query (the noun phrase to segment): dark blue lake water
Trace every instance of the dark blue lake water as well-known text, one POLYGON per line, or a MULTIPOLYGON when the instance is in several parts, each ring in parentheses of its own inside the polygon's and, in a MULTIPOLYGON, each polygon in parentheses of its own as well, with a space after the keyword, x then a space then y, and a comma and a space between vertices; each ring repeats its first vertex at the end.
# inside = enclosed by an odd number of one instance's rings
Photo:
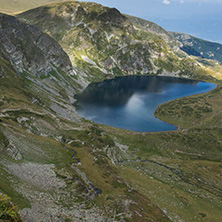
POLYGON ((108 80, 98 83, 92 83, 80 94, 76 96, 77 102, 76 106, 78 114, 83 117, 98 123, 124 129, 141 132, 150 132, 175 130, 177 128, 170 124, 164 122, 156 118, 153 114, 158 105, 170 100, 195 94, 207 92, 215 88, 215 84, 186 79, 178 78, 155 76, 128 76, 126 77, 118 77, 114 79, 108 80))

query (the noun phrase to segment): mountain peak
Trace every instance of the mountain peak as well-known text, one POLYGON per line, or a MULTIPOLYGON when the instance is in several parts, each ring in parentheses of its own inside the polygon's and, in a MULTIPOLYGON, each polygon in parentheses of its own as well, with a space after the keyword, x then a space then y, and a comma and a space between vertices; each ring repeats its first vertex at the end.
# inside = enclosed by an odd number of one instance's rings
POLYGON ((128 19, 124 16, 115 8, 107 8, 107 10, 106 10, 99 15, 98 18, 100 20, 107 23, 109 22, 114 23, 121 23, 127 21, 128 19))

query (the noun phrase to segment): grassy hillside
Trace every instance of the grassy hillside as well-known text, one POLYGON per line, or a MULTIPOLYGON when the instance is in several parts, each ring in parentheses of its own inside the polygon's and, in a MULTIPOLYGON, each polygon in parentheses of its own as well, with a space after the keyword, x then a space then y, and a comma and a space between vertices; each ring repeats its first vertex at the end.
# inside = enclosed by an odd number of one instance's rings
POLYGON ((156 36, 160 36, 163 40, 169 44, 172 49, 174 49, 175 52, 180 52, 181 54, 181 56, 186 56, 181 50, 181 53, 178 46, 180 46, 180 42, 176 40, 176 39, 172 33, 167 31, 155 23, 139 18, 133 16, 127 15, 126 15, 135 27, 144 31, 145 32, 147 32, 156 36))
POLYGON ((152 219, 156 221, 203 221, 220 221, 221 207, 221 162, 221 132, 220 115, 221 99, 221 83, 217 82, 218 88, 208 94, 181 99, 162 106, 157 111, 157 116, 180 127, 175 132, 151 133, 138 133, 102 126, 85 121, 79 122, 68 121, 57 116, 45 107, 45 103, 32 103, 33 94, 23 88, 19 79, 15 78, 15 73, 2 62, 5 78, 1 79, 1 105, 0 110, 1 114, 0 123, 2 145, 1 146, 1 175, 0 190, 12 197, 13 202, 17 204, 25 221, 35 220, 39 216, 48 221, 47 215, 54 219, 58 216, 63 219, 82 218, 88 220, 91 214, 91 221, 108 219, 108 221, 143 221, 152 219), (86 197, 94 193, 83 180, 76 168, 82 172, 94 186, 102 190, 102 194, 87 202, 86 197), (186 106, 196 110, 193 115, 187 115, 186 106), (71 150, 76 151, 75 161, 70 157, 74 154, 71 150), (69 165, 74 161, 75 170, 69 165), (43 183, 37 181, 40 177, 43 183), (38 209, 38 215, 34 212, 38 209), (64 214, 60 213, 63 208, 64 214), (196 113, 200 114, 197 118, 196 113))
POLYGON ((0 12, 9 14, 12 13, 12 14, 27 10, 43 5, 57 1, 61 1, 59 0, 37 0, 39 1, 33 0, 15 0, 11 1, 5 0, 0 0, 0 12))
MULTIPOLYGON (((1 78, 1 83, 0 92, 2 96, 0 110, 1 114, 0 121, 0 135, 1 139, 0 168, 1 177, 0 184, 0 190, 12 197, 12 201, 20 207, 20 212, 24 221, 36 221, 40 218, 45 221, 51 219, 56 221, 58 217, 63 221, 72 221, 73 217, 78 220, 95 221, 113 220, 122 221, 142 221, 147 218, 159 221, 170 221, 163 211, 146 196, 136 190, 129 187, 127 181, 122 178, 118 168, 111 162, 103 148, 112 149, 116 154, 121 153, 120 149, 115 144, 112 138, 103 131, 99 126, 89 123, 70 121, 61 118, 48 107, 48 101, 41 100, 41 91, 38 95, 23 88, 22 80, 16 75, 6 61, 1 61, 1 68, 4 69, 4 78, 1 78), (100 195, 96 194, 99 190, 103 190, 100 195), (72 158, 74 152, 78 153, 72 158)), ((27 82, 25 87, 29 88, 29 82, 27 82)))

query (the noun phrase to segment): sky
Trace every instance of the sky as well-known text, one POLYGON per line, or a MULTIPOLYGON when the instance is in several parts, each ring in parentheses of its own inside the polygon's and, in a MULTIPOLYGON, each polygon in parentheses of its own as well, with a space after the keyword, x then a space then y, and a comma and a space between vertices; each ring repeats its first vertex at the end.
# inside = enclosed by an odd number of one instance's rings
POLYGON ((136 16, 156 23, 164 28, 169 31, 176 31, 185 33, 189 34, 208 40, 222 43, 222 0, 89 0, 92 2, 96 2, 109 7, 115 7, 123 13, 136 16))

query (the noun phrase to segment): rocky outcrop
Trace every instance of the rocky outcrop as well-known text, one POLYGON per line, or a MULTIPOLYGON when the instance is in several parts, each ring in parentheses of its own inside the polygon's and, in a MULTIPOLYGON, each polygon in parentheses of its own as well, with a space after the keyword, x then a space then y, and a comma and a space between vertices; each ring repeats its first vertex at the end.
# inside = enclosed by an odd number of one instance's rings
MULTIPOLYGON (((14 17, 4 14, 0 14, 0 58, 9 64, 20 77, 23 82, 23 86, 31 91, 34 97, 47 101, 45 105, 63 118, 74 121, 77 119, 74 107, 70 104, 74 102, 74 94, 86 84, 77 79, 77 73, 74 69, 68 56, 59 44, 52 38, 48 35, 44 33, 37 27, 23 23, 14 17)), ((0 67, 0 76, 4 78, 4 67, 0 67)))
POLYGON ((52 71, 54 66, 61 69, 69 75, 75 75, 70 61, 67 55, 60 46, 57 42, 47 35, 43 33, 36 27, 29 25, 23 23, 19 21, 14 17, 3 14, 0 14, 0 47, 1 53, 6 59, 10 60, 15 70, 19 73, 25 72, 29 72, 35 75, 47 74, 52 71))
POLYGON ((126 28, 129 33, 133 34, 135 32, 133 26, 127 18, 127 17, 123 15, 115 8, 108 8, 105 10, 101 12, 103 13, 98 14, 97 18, 96 18, 97 20, 102 22, 105 25, 109 25, 110 27, 121 28, 126 28))

